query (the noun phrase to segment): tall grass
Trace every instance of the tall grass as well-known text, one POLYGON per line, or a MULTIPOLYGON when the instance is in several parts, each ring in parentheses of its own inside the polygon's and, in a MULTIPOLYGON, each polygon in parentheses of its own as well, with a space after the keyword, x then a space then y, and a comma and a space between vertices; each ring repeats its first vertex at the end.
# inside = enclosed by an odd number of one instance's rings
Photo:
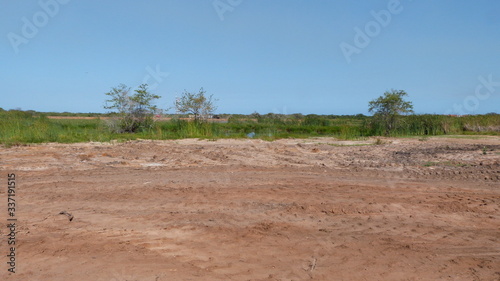
POLYGON ((120 135, 111 133, 104 125, 100 119, 82 120, 49 119, 43 115, 34 115, 30 113, 19 111, 11 111, 7 112, 0 112, 0 143, 9 146, 30 143, 56 142, 65 143, 97 141, 107 141, 120 138, 127 139, 134 138, 134 136, 125 134, 120 135))
MULTIPOLYGON (((427 114, 423 115, 417 115, 401 116, 398 121, 394 130, 390 132, 390 136, 405 136, 412 135, 416 136, 429 135, 471 134, 485 134, 498 135, 500 132, 500 115, 493 114, 489 115, 479 115, 458 117, 441 115, 434 115, 427 114)), ((385 125, 375 119, 371 119, 366 126, 370 128, 370 135, 385 135, 385 125)))
MULTIPOLYGON (((298 117, 281 115, 259 116, 255 118, 232 118, 226 123, 195 122, 176 119, 165 121, 157 122, 149 129, 134 133, 113 133, 108 126, 108 120, 92 119, 88 120, 60 119, 49 119, 45 116, 30 112, 16 111, 0 111, 0 143, 9 146, 30 143, 57 142, 66 143, 96 141, 125 140, 142 138, 142 139, 217 138, 245 138, 250 137, 270 140, 282 138, 301 138, 325 136, 330 136, 343 139, 353 139, 370 136, 386 135, 385 126, 372 117, 360 116, 325 116, 311 115, 298 117)), ((494 114, 459 117, 436 115, 416 115, 402 116, 399 120, 396 127, 389 135, 393 136, 423 136, 461 134, 483 134, 500 135, 500 115, 494 114)))

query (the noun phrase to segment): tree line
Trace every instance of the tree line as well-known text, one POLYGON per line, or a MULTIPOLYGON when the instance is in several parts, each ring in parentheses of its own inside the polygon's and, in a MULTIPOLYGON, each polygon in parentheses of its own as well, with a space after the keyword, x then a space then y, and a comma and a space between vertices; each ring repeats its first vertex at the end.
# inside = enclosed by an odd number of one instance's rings
MULTIPOLYGON (((150 92, 147 84, 142 84, 132 92, 130 87, 121 84, 104 94, 109 97, 104 108, 115 112, 118 116, 117 123, 113 123, 112 130, 119 132, 127 132, 132 133, 140 130, 152 128, 154 120, 153 116, 162 112, 154 105, 154 101, 161 97, 150 92)), ((397 126, 401 116, 408 114, 413 113, 413 103, 404 99, 409 95, 403 90, 391 90, 386 92, 381 96, 369 102, 368 107, 369 112, 373 113, 375 121, 382 125, 385 130, 385 134, 389 135, 397 126)), ((194 121, 197 122, 214 113, 217 109, 213 95, 207 95, 205 90, 202 87, 197 93, 193 93, 186 91, 174 102, 174 106, 177 112, 190 114, 194 116, 194 121)), ((254 113, 254 118, 259 118, 260 114, 254 113)))

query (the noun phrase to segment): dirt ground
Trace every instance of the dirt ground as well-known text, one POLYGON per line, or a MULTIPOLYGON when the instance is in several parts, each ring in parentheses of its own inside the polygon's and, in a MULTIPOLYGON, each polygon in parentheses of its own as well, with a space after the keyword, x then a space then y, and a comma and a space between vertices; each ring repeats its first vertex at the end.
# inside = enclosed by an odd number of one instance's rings
POLYGON ((110 280, 448 280, 500 280, 500 137, 411 138, 383 139, 375 146, 376 139, 361 141, 339 141, 331 138, 289 139, 270 142, 253 139, 229 140, 208 140, 134 141, 123 143, 49 144, 6 148, 0 148, 1 187, 0 192, 0 280, 110 280), (7 173, 16 173, 17 226, 16 274, 7 272, 7 173), (74 215, 71 220, 62 211, 74 215))

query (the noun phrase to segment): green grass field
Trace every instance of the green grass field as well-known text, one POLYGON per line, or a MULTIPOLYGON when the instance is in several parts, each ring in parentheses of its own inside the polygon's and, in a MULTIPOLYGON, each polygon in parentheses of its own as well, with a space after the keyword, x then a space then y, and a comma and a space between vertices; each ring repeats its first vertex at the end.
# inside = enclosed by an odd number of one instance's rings
MULTIPOLYGON (((108 119, 50 119, 41 114, 12 110, 0 112, 0 143, 7 146, 35 143, 57 142, 64 143, 84 142, 95 141, 102 142, 114 140, 122 141, 136 139, 159 139, 202 138, 208 139, 227 138, 245 138, 250 137, 271 140, 282 138, 303 138, 325 136, 335 137, 341 139, 357 139, 366 137, 387 135, 384 127, 371 117, 363 116, 329 116, 309 115, 305 116, 268 114, 254 118, 240 115, 231 117, 227 123, 193 122, 176 119, 156 122, 152 128, 136 133, 114 133, 108 128, 113 121, 108 119)), ((459 117, 436 115, 416 115, 402 116, 397 126, 389 135, 394 136, 427 136, 450 135, 500 135, 500 115, 490 114, 459 117)))

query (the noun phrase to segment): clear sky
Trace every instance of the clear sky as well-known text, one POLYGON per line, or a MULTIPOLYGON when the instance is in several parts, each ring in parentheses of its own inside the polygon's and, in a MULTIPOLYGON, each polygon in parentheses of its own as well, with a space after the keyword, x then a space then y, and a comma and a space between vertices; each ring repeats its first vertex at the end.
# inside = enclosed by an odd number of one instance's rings
POLYGON ((406 90, 417 113, 476 114, 500 111, 500 0, 369 0, 141 0, 68 0, 12 1, 0 0, 0 107, 7 109, 21 108, 40 111, 103 112, 104 93, 121 83, 134 88, 146 81, 162 99, 156 104, 162 108, 171 107, 176 97, 184 91, 197 92, 201 87, 218 99, 218 113, 263 113, 367 114, 368 102, 391 89, 406 90))

